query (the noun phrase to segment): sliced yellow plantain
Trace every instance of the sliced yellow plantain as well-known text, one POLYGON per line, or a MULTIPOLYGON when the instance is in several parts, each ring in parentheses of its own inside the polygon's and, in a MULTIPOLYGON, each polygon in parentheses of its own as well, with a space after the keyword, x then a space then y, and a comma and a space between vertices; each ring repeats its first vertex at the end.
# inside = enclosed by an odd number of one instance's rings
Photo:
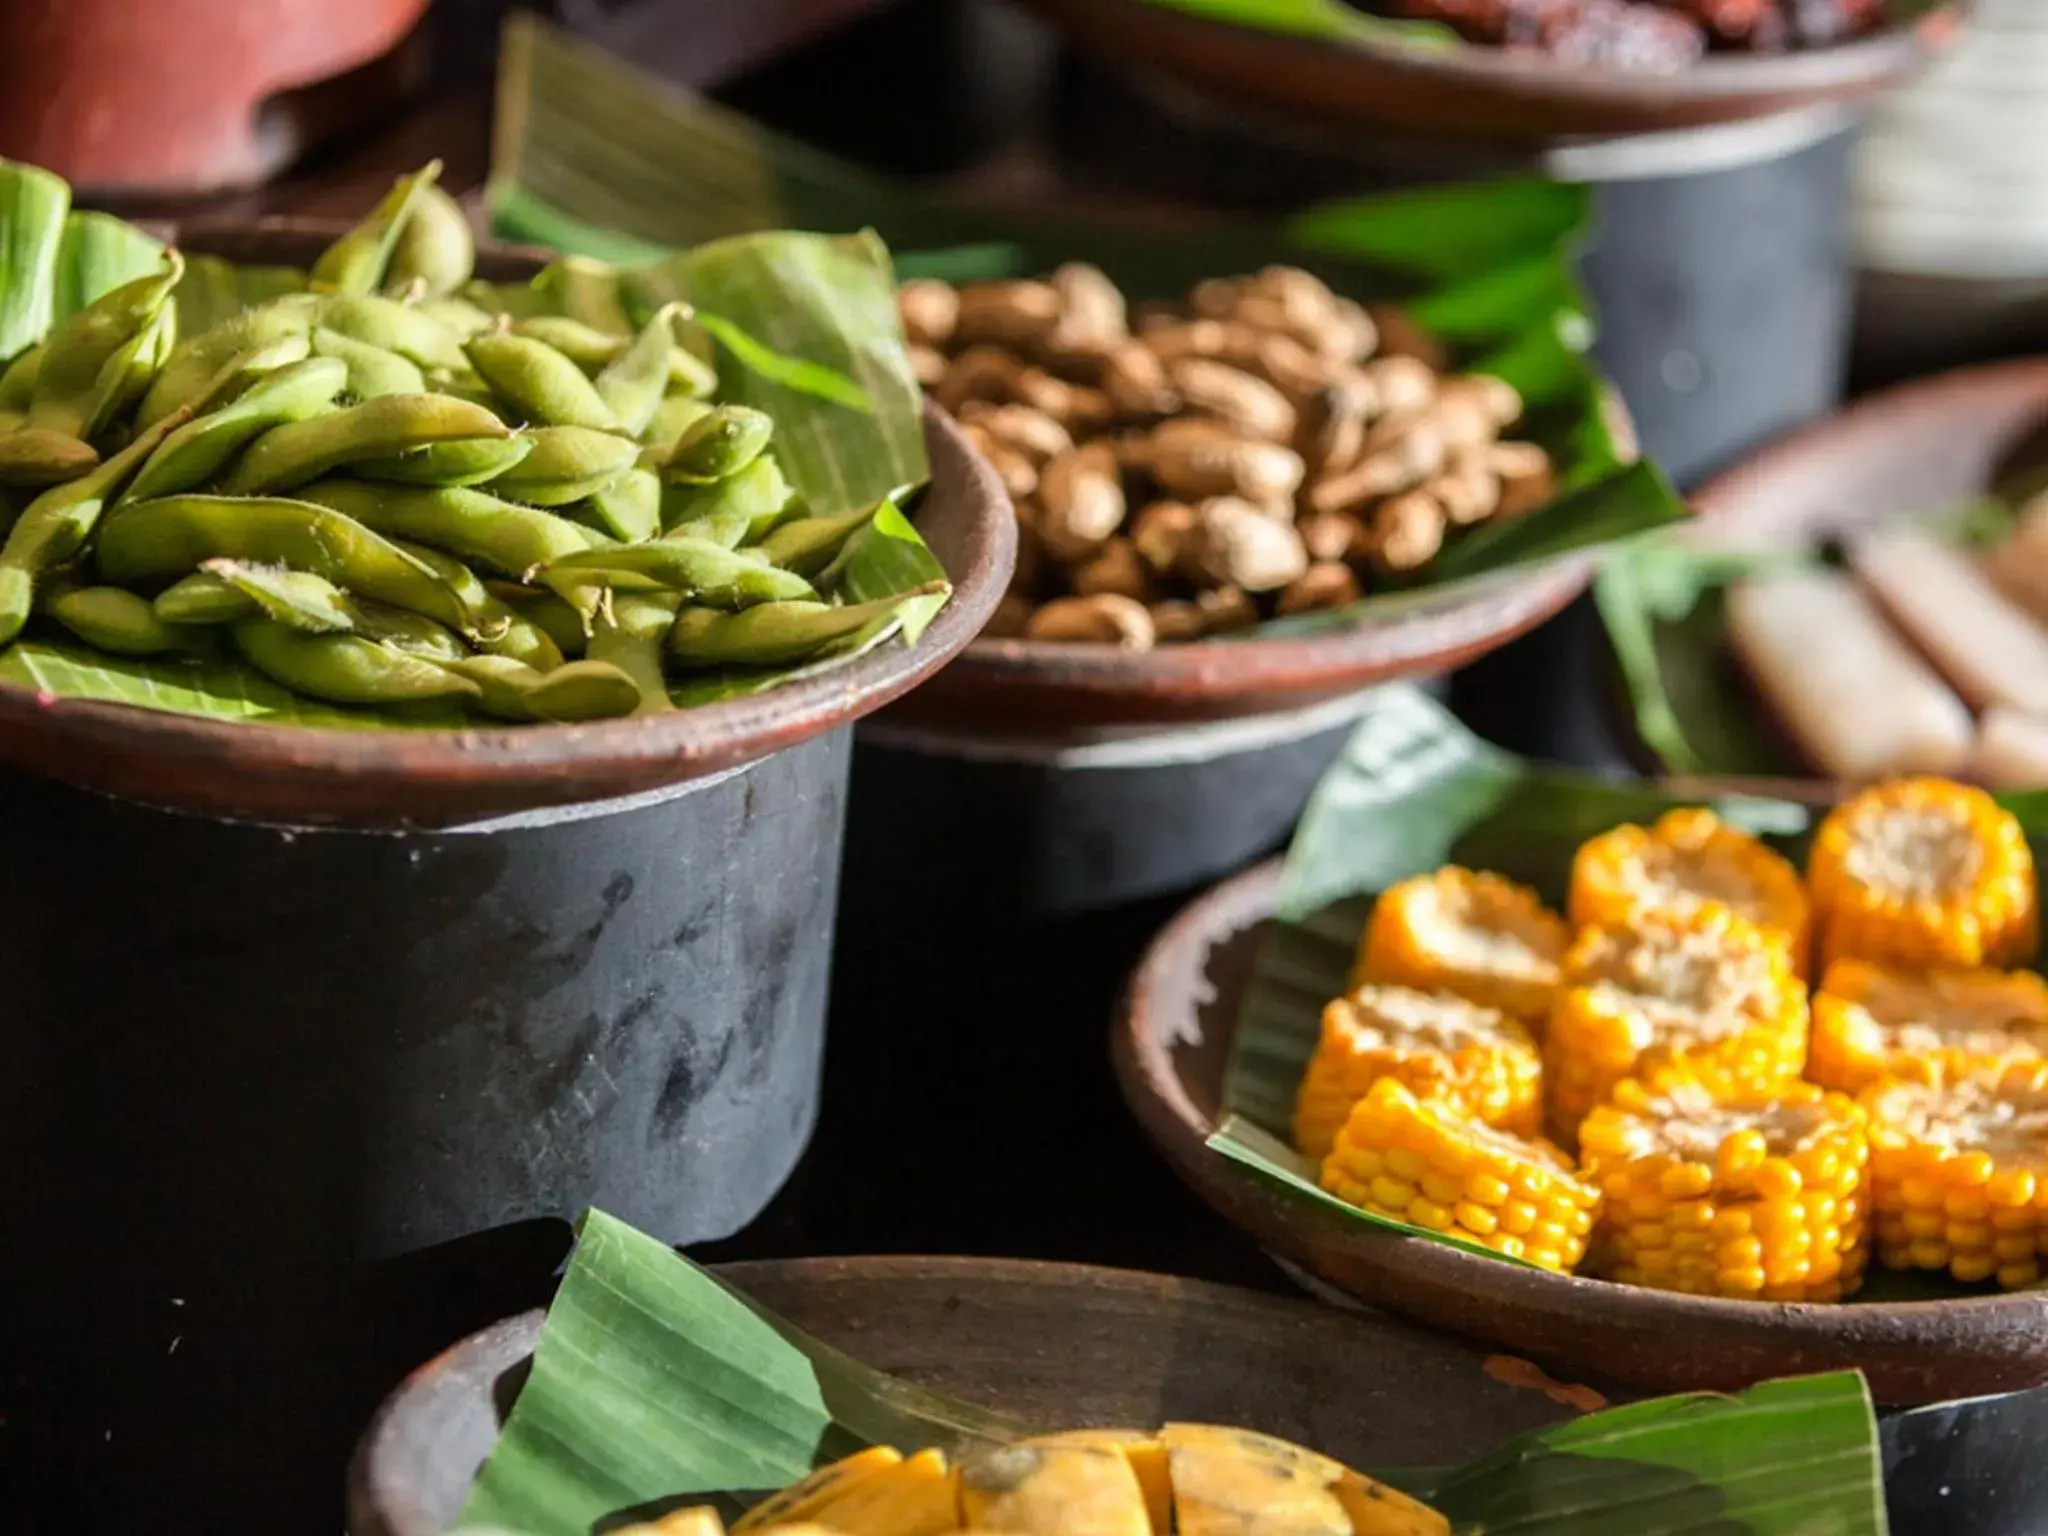
POLYGON ((1247 1431, 1199 1425, 1167 1425, 1159 1436, 1167 1451, 1174 1494, 1176 1531, 1182 1536, 1352 1536, 1352 1521, 1332 1488, 1343 1477, 1342 1465, 1285 1441, 1247 1431))
POLYGON ((773 1526, 782 1526, 811 1520, 823 1505, 864 1480, 902 1463, 902 1453, 887 1446, 871 1446, 813 1472, 808 1477, 751 1508, 732 1526, 732 1536, 773 1526))
POLYGON ((1451 1527, 1447 1518, 1429 1506, 1400 1491, 1348 1469, 1334 1491, 1348 1514, 1354 1536, 1450 1536, 1451 1527))
POLYGON ((1021 1536, 1152 1536, 1145 1495, 1131 1466, 1120 1453, 1089 1447, 1022 1443, 977 1453, 960 1468, 961 1516, 968 1524, 1013 1532, 1021 1536))
POLYGON ((957 1527, 960 1516, 957 1476, 941 1451, 930 1449, 919 1452, 892 1466, 865 1477, 811 1507, 809 1517, 841 1536, 938 1536, 957 1527))
POLYGON ((727 1536, 722 1520, 715 1510, 707 1506, 693 1506, 674 1510, 652 1522, 636 1524, 616 1532, 613 1536, 727 1536))
POLYGON ((1080 1429, 1032 1438, 1031 1444, 1079 1446, 1110 1450, 1123 1456, 1136 1476, 1145 1498, 1153 1536, 1172 1536, 1172 1488, 1165 1448, 1156 1436, 1140 1431, 1124 1429, 1080 1429))

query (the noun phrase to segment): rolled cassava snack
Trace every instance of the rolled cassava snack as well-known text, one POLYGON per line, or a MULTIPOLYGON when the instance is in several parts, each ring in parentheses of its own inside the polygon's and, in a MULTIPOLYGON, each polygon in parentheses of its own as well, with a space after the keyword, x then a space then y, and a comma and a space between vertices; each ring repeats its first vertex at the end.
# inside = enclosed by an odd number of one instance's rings
POLYGON ((1995 790, 2028 790, 2048 788, 2048 719, 2029 716, 2012 709, 1994 706, 1981 717, 1971 763, 1971 778, 1995 790))
POLYGON ((2048 715, 2048 633, 2020 608, 2005 599, 1967 553, 1923 533, 1897 531, 1850 543, 1847 553, 1850 568, 1911 640, 1936 666, 1968 703, 1980 709, 1999 703, 2031 714, 2048 715))
POLYGON ((1833 777, 1857 782, 1894 773, 1954 774, 1963 764, 1972 746, 1972 718, 1960 699, 1900 640, 1852 580, 1834 571, 1811 570, 1750 577, 1729 588, 1726 631, 1734 650, 1791 736, 1816 768, 1833 777))
POLYGON ((2041 620, 2048 621, 2048 496, 2037 497, 2023 508, 2009 537, 1990 554, 1985 564, 1992 579, 2006 596, 2041 620))

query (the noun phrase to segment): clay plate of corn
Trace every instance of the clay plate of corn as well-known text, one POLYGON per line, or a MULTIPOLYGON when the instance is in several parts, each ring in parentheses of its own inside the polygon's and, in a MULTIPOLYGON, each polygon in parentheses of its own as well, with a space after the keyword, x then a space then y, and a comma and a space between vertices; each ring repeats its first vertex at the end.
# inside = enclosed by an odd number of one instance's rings
POLYGON ((1442 1536, 1485 1528, 1511 1508, 1528 1531, 1584 1531, 1624 1518, 1632 1529, 1689 1530, 1703 1504, 1755 1536, 1797 1536, 1796 1519, 1844 1530, 1880 1530, 1884 1516, 1875 1421, 1862 1378, 1846 1372, 1774 1382, 1737 1397, 1610 1404, 1600 1392, 1451 1339, 1298 1301, 1150 1275, 1066 1265, 947 1259, 808 1260, 703 1269, 603 1213, 592 1212, 549 1312, 507 1320, 423 1366, 387 1401, 362 1440, 351 1476, 351 1536, 434 1536, 452 1530, 515 1536, 581 1536, 594 1529, 644 1536, 1255 1536, 1442 1536), (1800 1445, 1800 1460, 1748 1454, 1767 1440, 1800 1445), (1430 1463, 1427 1474, 1363 1470, 1430 1463))
POLYGON ((1815 801, 1832 795, 1829 784, 1873 782, 1891 776, 1934 773, 2009 793, 2048 789, 2048 508, 2040 466, 2041 422, 2048 417, 2048 365, 2029 360, 1963 371, 1886 392, 1784 442, 1712 483, 1696 497, 1700 520, 1683 532, 1619 554, 1600 575, 1597 593, 1621 674, 1618 695, 1647 767, 1676 776, 1756 780, 1769 792, 1815 801))
POLYGON ((1144 961, 1117 1042, 1119 1073, 1138 1117, 1189 1183, 1280 1256, 1362 1300, 1535 1357, 1662 1389, 1727 1389, 1790 1370, 1857 1366, 1883 1402, 1912 1405, 2048 1383, 2048 985, 2041 980, 2036 849, 2048 826, 2037 805, 1934 776, 1896 777, 1819 808, 1749 797, 1704 802, 1523 763, 1477 741, 1421 694, 1395 689, 1367 720, 1317 795, 1286 860, 1230 881, 1183 913, 1144 961))

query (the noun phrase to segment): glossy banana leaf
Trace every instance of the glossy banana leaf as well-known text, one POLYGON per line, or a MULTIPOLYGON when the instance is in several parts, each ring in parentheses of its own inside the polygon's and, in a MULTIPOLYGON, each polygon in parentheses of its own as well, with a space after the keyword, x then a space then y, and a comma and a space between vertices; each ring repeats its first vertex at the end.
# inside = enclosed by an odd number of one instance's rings
POLYGON ((1595 327, 1571 263, 1588 212, 1585 189, 1534 180, 1418 190, 1318 206, 1278 230, 1202 222, 1177 227, 1101 216, 1003 212, 964 206, 840 162, 682 91, 528 15, 510 20, 500 60, 498 158, 489 200, 500 233, 590 253, 690 245, 762 226, 876 230, 895 252, 898 276, 941 276, 957 282, 1041 272, 1066 259, 1095 261, 1134 298, 1177 298, 1200 279, 1286 261, 1308 267, 1354 298, 1400 300, 1446 343, 1459 365, 1498 373, 1523 392, 1530 413, 1516 433, 1544 444, 1560 468, 1559 494, 1546 508, 1457 538, 1422 583, 1385 589, 1358 604, 1259 627, 1247 636, 1341 628, 1363 617, 1457 595, 1476 583, 1569 553, 1609 546, 1680 520, 1685 510, 1659 471, 1632 458, 1613 426, 1610 388, 1586 358, 1595 327))
MULTIPOLYGON (((690 1504, 710 1504, 729 1517, 760 1496, 868 1443, 962 1453, 1042 1428, 912 1387, 799 1333, 649 1237, 593 1210, 540 1336, 531 1372, 477 1481, 459 1529, 536 1536, 578 1536, 690 1504)), ((1862 1378, 1848 1373, 1763 1384, 1737 1396, 1688 1395, 1605 1411, 1515 1440, 1469 1467, 1403 1480, 1442 1509, 1462 1536, 1513 1531, 1528 1536, 1820 1536, 1881 1536, 1885 1532, 1876 1422, 1862 1378)))
POLYGON ((1392 19, 1367 14, 1341 0, 1148 0, 1151 4, 1212 20, 1260 30, 1337 41, 1363 39, 1398 41, 1420 46, 1442 46, 1455 40, 1446 28, 1433 23, 1392 19))
MULTIPOLYGON (((1624 823, 1645 823, 1688 801, 1641 782, 1612 780, 1521 759, 1477 739, 1425 693, 1405 686, 1385 689, 1316 790, 1288 852, 1277 917, 1263 935, 1239 1016, 1224 1092, 1226 1118, 1209 1145, 1305 1200, 1317 1201, 1361 1225, 1465 1248, 1472 1245, 1344 1204, 1316 1188, 1315 1167, 1292 1150, 1287 1138, 1297 1086, 1315 1047, 1323 1006, 1343 991, 1373 896, 1399 880, 1451 863, 1497 872, 1534 887, 1553 905, 1562 907, 1573 853, 1585 839, 1624 823)), ((1799 863, 1816 813, 1792 802, 1732 796, 1712 803, 1722 817, 1755 833, 1799 863)), ((1876 1273, 1856 1301, 1898 1300, 1985 1293, 1937 1278, 1876 1273)), ((2039 857, 2048 856, 2048 793, 2002 797, 2023 823, 2039 857)))

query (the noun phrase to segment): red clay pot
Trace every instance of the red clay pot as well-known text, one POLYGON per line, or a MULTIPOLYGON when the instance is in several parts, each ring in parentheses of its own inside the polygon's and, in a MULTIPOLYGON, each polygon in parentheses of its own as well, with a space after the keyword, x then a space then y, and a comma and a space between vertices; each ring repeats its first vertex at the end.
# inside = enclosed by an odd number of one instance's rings
POLYGON ((44 166, 95 192, 195 194, 251 185, 274 173, 292 146, 260 130, 258 107, 271 96, 345 73, 388 53, 422 16, 427 0, 172 0, 16 0, 6 7, 6 46, 0 49, 0 155, 44 166))

